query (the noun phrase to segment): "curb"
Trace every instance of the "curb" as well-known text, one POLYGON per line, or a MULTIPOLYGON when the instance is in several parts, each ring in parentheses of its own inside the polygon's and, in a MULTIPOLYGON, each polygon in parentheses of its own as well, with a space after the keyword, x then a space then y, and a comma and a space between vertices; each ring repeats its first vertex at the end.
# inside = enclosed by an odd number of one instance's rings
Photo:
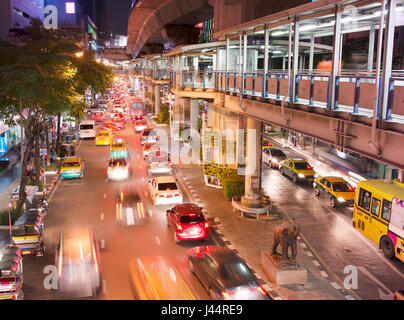
POLYGON ((225 236, 220 229, 221 223, 220 219, 216 217, 214 218, 210 216, 208 211, 200 201, 199 197, 195 190, 189 182, 188 178, 183 176, 177 167, 175 171, 177 176, 189 190, 192 196, 191 200, 195 203, 200 207, 202 207, 202 212, 206 217, 208 219, 213 220, 215 224, 211 224, 211 228, 220 241, 228 248, 239 256, 243 262, 247 264, 258 280, 258 281, 273 300, 283 300, 278 294, 265 280, 261 279, 255 270, 251 266, 239 253, 225 236))

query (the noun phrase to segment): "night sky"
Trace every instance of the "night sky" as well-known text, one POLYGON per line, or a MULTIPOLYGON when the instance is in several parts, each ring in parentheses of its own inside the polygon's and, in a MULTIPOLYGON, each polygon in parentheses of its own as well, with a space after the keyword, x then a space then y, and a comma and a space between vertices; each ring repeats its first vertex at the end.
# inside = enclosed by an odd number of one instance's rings
POLYGON ((110 7, 111 21, 113 33, 127 35, 127 31, 129 12, 132 0, 110 0, 110 7))

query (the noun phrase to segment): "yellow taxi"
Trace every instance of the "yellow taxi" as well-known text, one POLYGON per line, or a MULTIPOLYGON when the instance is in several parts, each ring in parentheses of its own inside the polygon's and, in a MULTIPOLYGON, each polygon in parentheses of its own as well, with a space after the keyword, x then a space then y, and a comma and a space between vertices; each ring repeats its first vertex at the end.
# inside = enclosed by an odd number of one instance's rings
POLYGON ((109 130, 100 130, 97 134, 97 135, 95 139, 95 144, 98 145, 110 145, 113 139, 113 133, 109 130))
POLYGON ((110 145, 110 157, 113 158, 124 158, 128 157, 128 153, 126 144, 123 138, 119 137, 114 139, 113 140, 110 145))
POLYGON ((329 200, 331 207, 344 206, 353 206, 355 197, 355 188, 350 185, 346 180, 340 177, 328 176, 326 177, 320 177, 315 179, 313 183, 314 191, 316 196, 324 195, 329 198, 329 200))
POLYGON ((264 138, 262 142, 262 149, 264 149, 273 147, 273 144, 266 138, 264 138))
POLYGON ((141 257, 131 260, 129 266, 129 273, 136 296, 141 300, 196 300, 196 296, 192 292, 174 265, 167 259, 161 256, 147 256, 145 257, 141 257))
POLYGON ((314 179, 318 177, 312 166, 305 160, 300 158, 288 158, 281 161, 279 165, 280 174, 285 175, 290 177, 294 183, 300 182, 313 183, 314 179))
POLYGON ((68 157, 63 160, 60 171, 60 175, 62 179, 69 178, 83 178, 84 170, 84 161, 79 157, 68 157))

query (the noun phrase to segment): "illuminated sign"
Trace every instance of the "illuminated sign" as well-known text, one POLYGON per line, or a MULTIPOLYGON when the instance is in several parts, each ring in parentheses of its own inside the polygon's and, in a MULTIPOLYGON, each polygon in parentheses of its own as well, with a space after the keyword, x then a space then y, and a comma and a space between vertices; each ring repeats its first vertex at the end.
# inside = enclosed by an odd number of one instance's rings
POLYGON ((75 6, 75 2, 67 2, 65 3, 66 7, 66 14, 75 14, 76 12, 75 6))

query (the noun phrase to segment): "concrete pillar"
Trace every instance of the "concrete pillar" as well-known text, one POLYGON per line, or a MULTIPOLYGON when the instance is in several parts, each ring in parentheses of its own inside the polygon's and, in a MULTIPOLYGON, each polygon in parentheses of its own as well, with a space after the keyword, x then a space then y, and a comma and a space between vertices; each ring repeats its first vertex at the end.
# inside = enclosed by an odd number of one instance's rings
POLYGON ((373 25, 371 25, 370 29, 369 38, 368 57, 367 70, 368 72, 372 72, 373 68, 374 55, 375 43, 375 26, 373 25))
POLYGON ((155 107, 154 114, 157 116, 159 114, 160 110, 160 106, 161 102, 160 97, 160 93, 161 85, 156 84, 154 87, 155 103, 154 101, 155 107))
POLYGON ((212 127, 213 123, 213 107, 212 103, 208 103, 207 110, 207 127, 212 127))
POLYGON ((259 192, 260 187, 261 167, 261 142, 262 122, 249 118, 247 118, 247 153, 245 177, 245 198, 251 200, 256 199, 256 193, 259 192))
POLYGON ((199 100, 197 99, 191 99, 190 108, 190 129, 192 133, 194 131, 197 132, 199 131, 199 100))

